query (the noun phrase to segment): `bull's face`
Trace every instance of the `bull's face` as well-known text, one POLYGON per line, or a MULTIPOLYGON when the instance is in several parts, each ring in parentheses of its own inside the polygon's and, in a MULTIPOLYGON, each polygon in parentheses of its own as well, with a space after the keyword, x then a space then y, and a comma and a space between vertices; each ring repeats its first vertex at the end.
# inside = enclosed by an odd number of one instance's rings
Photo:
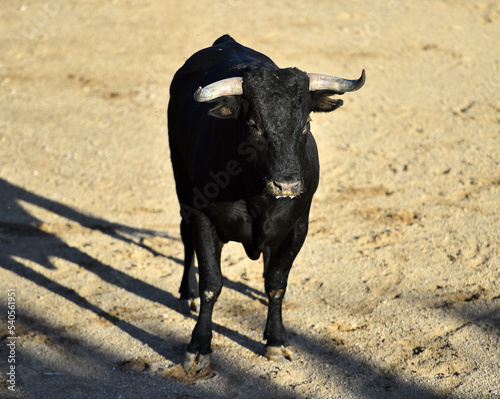
POLYGON ((269 69, 255 67, 249 69, 242 78, 234 78, 217 82, 198 91, 195 95, 196 101, 214 101, 217 105, 209 111, 211 115, 220 118, 234 118, 239 120, 244 134, 245 145, 251 146, 256 154, 250 160, 265 180, 267 192, 277 198, 299 196, 304 190, 302 167, 305 161, 307 140, 310 135, 310 112, 330 112, 342 105, 342 100, 329 98, 334 94, 341 94, 345 91, 357 90, 364 84, 364 72, 359 80, 353 81, 329 77, 325 78, 335 79, 335 85, 324 87, 324 81, 317 83, 318 79, 324 79, 324 75, 309 75, 295 68, 279 69, 269 69), (222 88, 218 94, 212 93, 222 88), (203 90, 207 90, 204 95, 203 90))
POLYGON ((310 133, 309 122, 310 105, 309 82, 307 74, 296 69, 287 69, 269 70, 256 68, 246 74, 243 83, 243 90, 241 112, 241 117, 244 121, 247 139, 255 148, 259 149, 259 154, 255 161, 255 166, 261 173, 265 180, 268 193, 278 198, 283 197, 295 197, 301 194, 304 187, 302 173, 306 149, 307 138, 310 133))

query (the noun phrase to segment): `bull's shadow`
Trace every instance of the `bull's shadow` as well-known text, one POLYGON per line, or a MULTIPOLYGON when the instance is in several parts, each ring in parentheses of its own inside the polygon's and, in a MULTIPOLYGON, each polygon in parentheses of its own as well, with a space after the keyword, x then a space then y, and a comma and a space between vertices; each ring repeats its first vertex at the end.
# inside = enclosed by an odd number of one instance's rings
MULTIPOLYGON (((56 269, 50 258, 58 258, 79 265, 108 283, 141 297, 177 311, 177 299, 174 295, 107 265, 77 248, 70 246, 59 237, 40 228, 43 222, 29 213, 20 203, 24 202, 33 205, 77 223, 86 228, 99 231, 117 240, 141 247, 156 256, 161 256, 182 265, 181 260, 160 253, 143 243, 141 237, 148 235, 158 236, 170 239, 177 239, 163 232, 145 229, 139 229, 87 215, 58 202, 37 195, 0 178, 0 267, 15 273, 105 319, 125 332, 149 346, 158 353, 164 356, 171 351, 168 342, 108 313, 73 290, 16 260, 16 258, 22 258, 40 265, 48 269, 56 269)), ((215 325, 214 330, 226 336, 252 351, 258 352, 261 344, 225 327, 215 325)), ((177 362, 181 359, 170 359, 177 362)))

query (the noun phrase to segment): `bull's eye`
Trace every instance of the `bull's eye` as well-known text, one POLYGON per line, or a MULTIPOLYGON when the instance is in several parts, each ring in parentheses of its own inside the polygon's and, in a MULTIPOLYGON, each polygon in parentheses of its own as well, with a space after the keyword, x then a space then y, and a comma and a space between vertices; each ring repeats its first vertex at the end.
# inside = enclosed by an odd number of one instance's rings
POLYGON ((253 119, 249 119, 246 123, 249 128, 250 133, 254 136, 257 137, 262 136, 262 132, 258 127, 254 120, 253 119))

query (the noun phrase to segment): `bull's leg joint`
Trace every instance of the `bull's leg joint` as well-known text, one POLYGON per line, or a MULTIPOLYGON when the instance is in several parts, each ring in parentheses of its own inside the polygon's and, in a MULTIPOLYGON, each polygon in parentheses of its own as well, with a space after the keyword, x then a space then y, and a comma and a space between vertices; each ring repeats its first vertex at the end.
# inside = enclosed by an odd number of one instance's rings
POLYGON ((204 293, 205 300, 208 302, 210 302, 214 297, 215 293, 212 291, 206 290, 204 293))
POLYGON ((282 298, 284 296, 285 290, 283 289, 276 289, 278 290, 273 290, 268 292, 268 296, 272 299, 278 300, 282 298))

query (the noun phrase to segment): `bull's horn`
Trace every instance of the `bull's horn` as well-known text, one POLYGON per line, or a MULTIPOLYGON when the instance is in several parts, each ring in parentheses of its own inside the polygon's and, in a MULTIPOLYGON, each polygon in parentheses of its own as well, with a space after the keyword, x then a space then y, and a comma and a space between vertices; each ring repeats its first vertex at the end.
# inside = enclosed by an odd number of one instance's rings
POLYGON ((194 94, 194 99, 198 102, 204 102, 212 100, 222 96, 235 95, 241 95, 243 92, 242 86, 243 78, 239 77, 234 77, 232 78, 224 79, 210 84, 204 87, 199 87, 194 94))
POLYGON ((308 73, 310 81, 309 88, 310 91, 327 90, 331 90, 344 93, 345 92, 350 92, 355 91, 359 89, 364 85, 366 76, 365 75, 365 70, 363 69, 362 73, 360 78, 356 80, 350 80, 322 74, 308 73))

